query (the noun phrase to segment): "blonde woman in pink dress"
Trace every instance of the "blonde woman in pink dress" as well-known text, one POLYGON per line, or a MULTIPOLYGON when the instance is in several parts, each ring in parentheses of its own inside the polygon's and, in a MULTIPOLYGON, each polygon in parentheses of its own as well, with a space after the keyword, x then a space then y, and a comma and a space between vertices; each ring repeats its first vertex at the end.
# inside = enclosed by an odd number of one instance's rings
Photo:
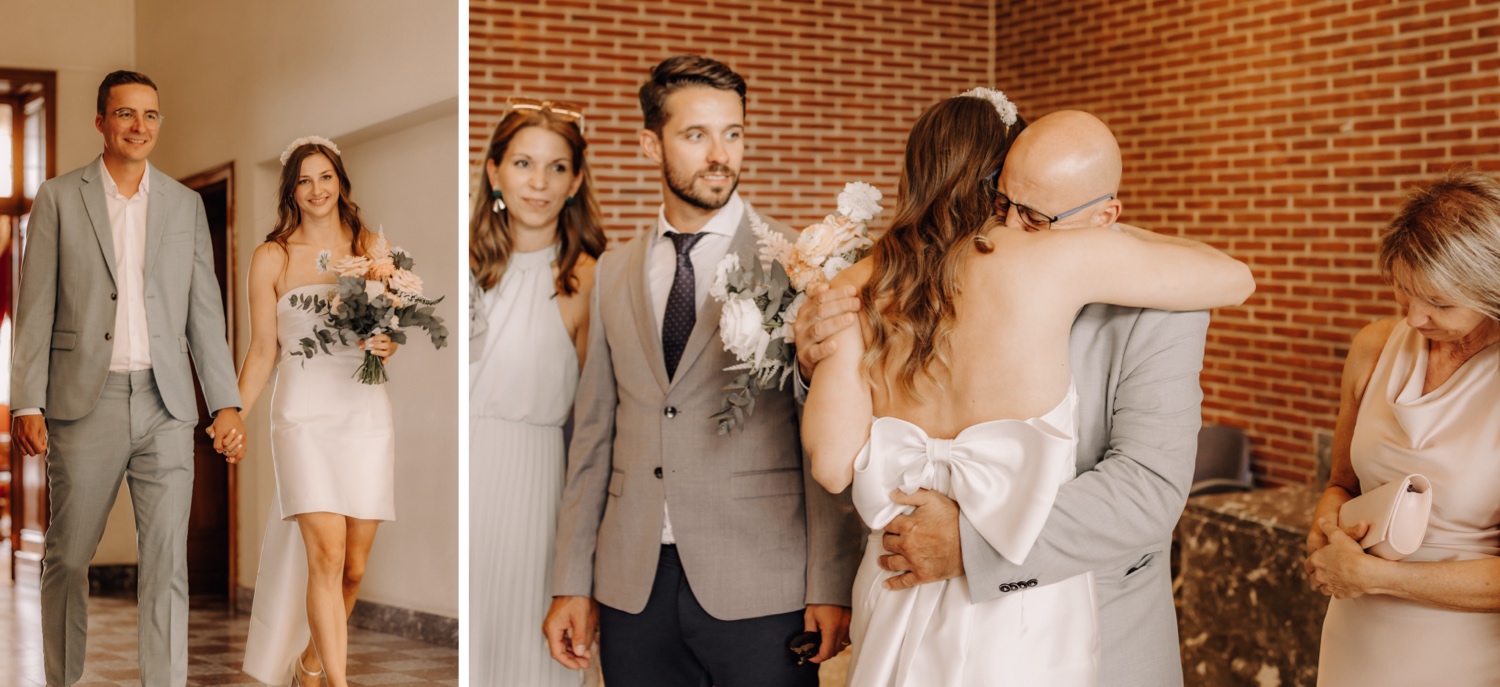
POLYGON ((1500 544, 1500 182, 1476 171, 1454 172, 1409 199, 1380 240, 1380 264, 1407 313, 1403 320, 1385 320, 1369 325, 1356 336, 1345 364, 1330 483, 1316 507, 1306 566, 1315 586, 1332 597, 1323 626, 1318 685, 1333 687, 1373 685, 1500 686, 1500 544), (1398 563, 1364 553, 1357 542, 1366 529, 1359 523, 1343 531, 1337 528, 1339 508, 1348 500, 1414 472, 1431 481, 1432 510, 1425 538, 1417 551, 1398 563))

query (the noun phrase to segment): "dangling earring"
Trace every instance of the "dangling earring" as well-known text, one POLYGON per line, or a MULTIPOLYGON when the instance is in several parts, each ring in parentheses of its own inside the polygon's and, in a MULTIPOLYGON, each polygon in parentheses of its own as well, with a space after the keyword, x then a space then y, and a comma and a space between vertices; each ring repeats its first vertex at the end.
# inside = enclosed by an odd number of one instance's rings
POLYGON ((573 206, 575 200, 575 196, 569 196, 565 201, 565 207, 569 207, 573 206))
POLYGON ((494 200, 492 207, 494 213, 498 214, 506 209, 506 205, 503 200, 501 190, 499 189, 493 189, 491 192, 491 196, 494 200))

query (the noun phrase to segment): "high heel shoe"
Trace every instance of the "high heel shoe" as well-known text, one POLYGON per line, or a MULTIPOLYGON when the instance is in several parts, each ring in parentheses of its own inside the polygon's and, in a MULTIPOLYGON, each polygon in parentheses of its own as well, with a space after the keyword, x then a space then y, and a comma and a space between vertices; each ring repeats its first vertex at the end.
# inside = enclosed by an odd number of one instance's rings
POLYGON ((303 687, 303 683, 300 677, 304 674, 311 678, 322 678, 325 673, 321 670, 316 672, 308 671, 302 663, 301 655, 299 654, 294 658, 292 687, 303 687))

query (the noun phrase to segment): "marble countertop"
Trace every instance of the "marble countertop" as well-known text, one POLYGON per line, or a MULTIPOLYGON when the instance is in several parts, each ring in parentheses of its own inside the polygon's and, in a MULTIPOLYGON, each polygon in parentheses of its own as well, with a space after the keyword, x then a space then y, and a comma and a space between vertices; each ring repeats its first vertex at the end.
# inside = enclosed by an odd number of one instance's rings
POLYGON ((1312 513, 1323 490, 1311 485, 1296 485, 1269 489, 1257 489, 1246 492, 1204 495, 1189 498, 1186 511, 1203 517, 1234 522, 1248 521, 1303 538, 1310 529, 1312 513))

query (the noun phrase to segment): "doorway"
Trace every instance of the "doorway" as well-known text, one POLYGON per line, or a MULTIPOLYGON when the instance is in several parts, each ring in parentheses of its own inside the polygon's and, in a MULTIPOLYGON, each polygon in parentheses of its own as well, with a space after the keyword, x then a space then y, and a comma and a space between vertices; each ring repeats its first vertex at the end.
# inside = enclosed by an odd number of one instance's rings
MULTIPOLYGON (((212 420, 194 369, 195 394, 200 420, 194 434, 194 490, 188 530, 187 553, 189 572, 189 591, 193 605, 226 606, 233 613, 237 582, 237 467, 229 464, 213 448, 213 442, 204 432, 212 420)), ((201 194, 212 240, 215 273, 219 284, 226 318, 226 332, 232 357, 235 353, 236 299, 234 209, 234 165, 230 162, 185 178, 180 182, 201 194)))

